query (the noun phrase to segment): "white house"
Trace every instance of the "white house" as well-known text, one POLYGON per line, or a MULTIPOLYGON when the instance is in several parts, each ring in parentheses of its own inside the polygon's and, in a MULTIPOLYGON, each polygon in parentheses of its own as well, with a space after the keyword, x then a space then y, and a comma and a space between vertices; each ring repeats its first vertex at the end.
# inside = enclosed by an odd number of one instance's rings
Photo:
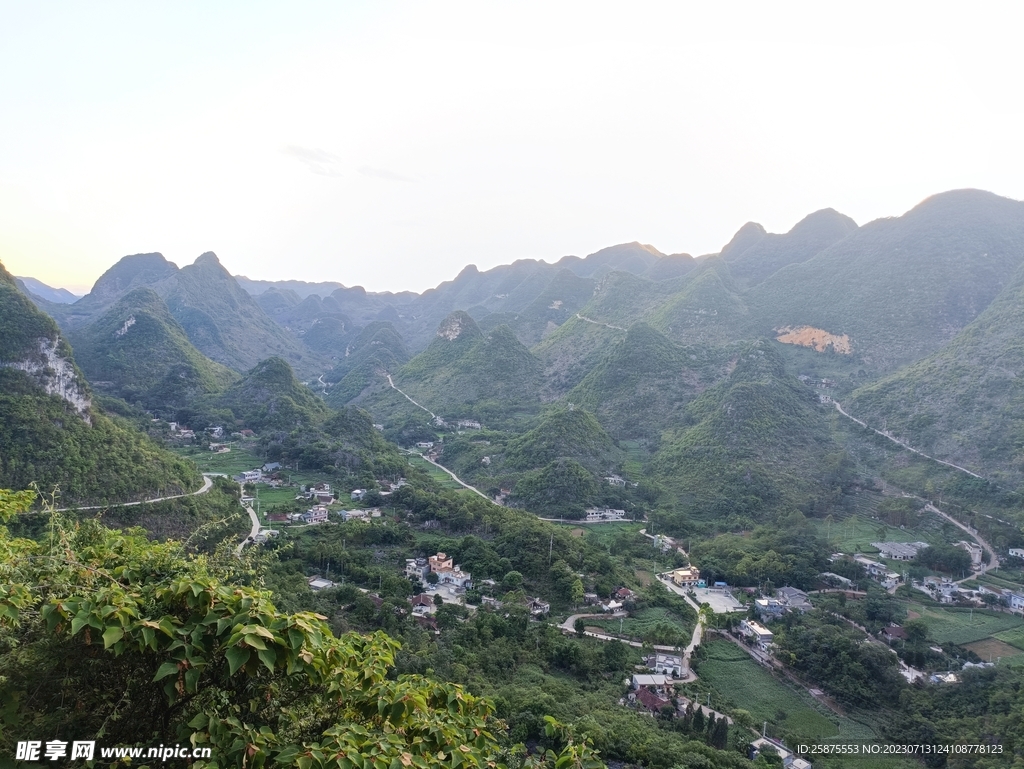
POLYGON ((740 624, 740 629, 742 634, 747 637, 753 638, 762 648, 765 647, 773 642, 773 633, 762 624, 754 620, 742 620, 740 624))
POLYGON ((262 478, 262 471, 258 469, 247 471, 243 471, 241 475, 242 481, 246 483, 259 482, 262 478))
POLYGON ((1010 548, 1008 551, 1008 556, 1017 558, 1024 559, 1024 548, 1010 548))
POLYGON ((328 520, 328 508, 321 505, 317 505, 307 511, 302 517, 305 522, 311 524, 317 524, 325 522, 328 520))
POLYGON ((405 573, 408 578, 422 581, 426 581, 426 576, 430 571, 430 567, 426 558, 418 558, 414 559, 406 559, 405 573))

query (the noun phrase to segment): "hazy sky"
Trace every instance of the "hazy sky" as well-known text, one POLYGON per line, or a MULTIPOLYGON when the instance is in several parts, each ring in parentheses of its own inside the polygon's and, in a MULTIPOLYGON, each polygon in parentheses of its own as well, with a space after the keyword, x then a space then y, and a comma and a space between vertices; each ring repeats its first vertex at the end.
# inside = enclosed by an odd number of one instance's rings
POLYGON ((453 277, 469 262, 483 269, 523 257, 551 260, 637 239, 666 252, 715 252, 749 219, 784 232, 810 211, 832 206, 861 222, 901 213, 932 193, 974 186, 1024 199, 1020 42, 1024 5, 1017 3, 613 3, 230 3, 34 3, 0 0, 0 259, 14 273, 81 290, 124 254, 158 250, 181 266, 212 249, 231 272, 266 279, 334 280, 375 290, 421 290, 453 277))

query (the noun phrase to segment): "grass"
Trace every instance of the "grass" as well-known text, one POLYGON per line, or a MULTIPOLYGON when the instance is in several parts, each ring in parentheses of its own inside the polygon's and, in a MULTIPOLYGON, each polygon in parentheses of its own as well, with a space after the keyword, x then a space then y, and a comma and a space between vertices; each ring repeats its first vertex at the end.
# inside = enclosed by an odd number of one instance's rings
POLYGON ((987 638, 1015 629, 1019 631, 1024 630, 1024 622, 1019 618, 1012 615, 986 610, 937 607, 913 603, 906 607, 917 613, 928 626, 929 638, 939 643, 951 642, 960 645, 981 641, 987 638))
POLYGON ((1024 624, 1017 627, 995 633, 994 638, 1019 650, 1024 652, 1024 624))
POLYGON ((407 455, 409 464, 427 472, 442 488, 456 490, 464 490, 471 493, 451 478, 446 472, 429 462, 416 453, 407 455))
POLYGON ((845 740, 873 740, 876 736, 870 729, 849 719, 830 713, 826 715, 818 709, 824 707, 816 702, 807 692, 777 678, 756 663, 744 652, 729 641, 716 640, 705 643, 705 656, 699 663, 698 676, 705 682, 732 707, 747 710, 758 725, 767 720, 773 728, 768 731, 777 735, 784 731, 803 737, 820 740, 841 737, 845 740))
MULTIPOLYGON (((634 615, 622 619, 621 625, 622 633, 632 638, 643 639, 659 625, 670 627, 679 634, 679 639, 684 646, 688 643, 693 630, 693 625, 686 622, 669 610, 662 607, 652 607, 638 612, 634 615)), ((591 619, 586 620, 587 625, 597 627, 615 634, 619 634, 620 624, 619 618, 591 619)))
POLYGON ((941 541, 927 524, 925 518, 919 519, 922 525, 902 529, 888 525, 879 520, 858 515, 835 519, 831 524, 821 519, 814 519, 812 522, 822 539, 828 538, 831 546, 838 552, 851 553, 876 553, 877 549, 872 547, 871 543, 881 541, 904 542, 922 541, 933 543, 941 541))
POLYGON ((189 458, 196 462, 202 472, 223 473, 231 476, 239 474, 243 471, 261 467, 264 463, 262 459, 248 449, 235 444, 231 446, 231 451, 223 453, 214 453, 189 447, 175 450, 178 454, 189 458))
POLYGON ((637 532, 646 526, 641 522, 635 522, 590 524, 580 527, 575 521, 568 521, 563 524, 557 524, 577 528, 583 528, 583 537, 592 543, 608 546, 624 531, 637 532))

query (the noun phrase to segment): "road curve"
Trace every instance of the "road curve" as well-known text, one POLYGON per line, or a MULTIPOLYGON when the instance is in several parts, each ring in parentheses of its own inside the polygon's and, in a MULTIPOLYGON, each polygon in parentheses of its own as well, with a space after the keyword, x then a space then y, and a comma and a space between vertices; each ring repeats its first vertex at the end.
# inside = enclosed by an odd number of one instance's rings
POLYGON ((931 456, 909 445, 887 433, 879 430, 868 425, 863 421, 851 415, 842 408, 841 404, 837 401, 833 400, 833 404, 840 413, 847 418, 906 449, 923 457, 965 473, 975 478, 982 479, 984 477, 967 469, 946 461, 931 456))
POLYGON ((164 501, 203 494, 209 491, 213 483, 212 478, 222 474, 211 474, 203 473, 204 484, 198 491, 131 502, 117 503, 110 503, 99 505, 70 507, 57 509, 56 512, 63 512, 71 510, 85 510, 106 509, 114 507, 121 507, 134 506, 146 504, 151 504, 164 501))

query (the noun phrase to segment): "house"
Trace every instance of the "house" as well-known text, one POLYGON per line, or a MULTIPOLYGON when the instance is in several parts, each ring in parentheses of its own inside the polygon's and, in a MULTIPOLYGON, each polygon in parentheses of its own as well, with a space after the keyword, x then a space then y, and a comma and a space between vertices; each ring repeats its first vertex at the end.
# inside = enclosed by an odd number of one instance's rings
POLYGON ((751 638, 763 648, 765 648, 773 642, 773 633, 760 623, 754 620, 742 620, 740 623, 740 631, 746 638, 751 638))
POLYGON ((636 693, 634 697, 635 702, 646 710, 652 713, 659 713, 664 706, 672 704, 669 699, 661 697, 649 689, 645 688, 641 688, 636 693))
POLYGON ((907 634, 904 628, 892 622, 891 624, 883 628, 880 632, 881 638, 891 644, 893 641, 900 640, 906 640, 907 634))
POLYGON ((338 513, 341 515, 343 521, 368 521, 368 511, 364 510, 343 510, 338 513))
POLYGON ((248 483, 259 482, 262 478, 262 471, 256 468, 255 470, 245 471, 240 475, 243 482, 248 483))
POLYGON ((423 441, 416 443, 416 447, 423 449, 430 449, 434 447, 434 442, 430 441, 423 441))
POLYGON ((584 593, 584 605, 594 605, 600 603, 600 597, 595 593, 584 593))
POLYGON ((625 487, 626 483, 624 479, 617 475, 605 476, 604 480, 608 483, 613 486, 620 487, 625 487))
POLYGON ((956 543, 956 546, 960 547, 967 551, 971 557, 971 566, 972 570, 979 570, 982 565, 982 559, 983 551, 980 545, 973 542, 961 541, 956 543))
POLYGON ((1020 592, 1016 592, 1008 590, 1004 590, 1004 596, 1011 611, 1018 612, 1024 612, 1024 593, 1020 592))
POLYGON ((409 599, 412 606, 412 610, 414 614, 422 614, 431 613, 434 609, 434 602, 432 597, 426 593, 422 593, 409 599))
POLYGON ((700 581, 700 571, 696 567, 691 566, 683 568, 677 569, 669 573, 672 582, 678 586, 685 587, 696 587, 700 581))
POLYGON ((827 584, 845 588, 852 588, 855 583, 851 580, 838 574, 831 572, 823 572, 818 575, 819 579, 820 579, 827 584))
POLYGON ((620 587, 612 594, 614 598, 624 602, 635 599, 636 595, 633 591, 625 587, 620 587))
POLYGON ((350 497, 352 501, 358 501, 363 499, 366 495, 367 491, 363 489, 356 489, 351 492, 350 497))
POLYGON ((784 614, 788 611, 788 607, 783 602, 776 598, 757 598, 754 603, 754 609, 758 616, 763 619, 770 618, 776 618, 784 614))
POLYGON ((493 608, 495 610, 499 610, 503 608, 503 603, 499 600, 489 596, 481 596, 481 605, 493 608))
POLYGON ((282 465, 278 462, 270 462, 262 465, 262 471, 265 473, 272 473, 277 471, 281 469, 282 465))
POLYGON ((307 511, 301 518, 308 524, 317 524, 325 522, 328 520, 328 511, 327 507, 321 505, 317 505, 307 511))
POLYGON ((584 521, 590 523, 608 521, 620 521, 625 520, 625 511, 619 509, 597 508, 590 508, 585 511, 586 515, 584 521))
POLYGON ((614 612, 622 608, 622 603, 618 601, 614 600, 610 600, 599 605, 603 612, 614 612))
POLYGON ((430 571, 435 572, 454 568, 453 559, 447 556, 447 554, 439 551, 436 555, 430 556, 428 560, 430 571))
POLYGON ((1009 557, 1024 559, 1024 548, 1009 548, 1008 553, 1009 557))
POLYGON ((757 756, 766 751, 770 753, 774 752, 781 760, 784 769, 812 769, 812 764, 807 760, 797 756, 780 741, 763 736, 748 744, 748 758, 753 761, 757 756))
POLYGON ((526 607, 532 616, 538 616, 550 613, 550 604, 538 598, 529 598, 526 603, 526 607))
POLYGON ((329 580, 323 578, 318 575, 309 578, 307 582, 311 590, 316 591, 328 589, 334 587, 335 583, 329 580))
POLYGON ((244 438, 251 438, 255 437, 254 431, 250 429, 242 429, 239 434, 244 438))
POLYGON ((428 558, 429 571, 438 574, 438 583, 452 585, 459 588, 469 589, 472 585, 471 574, 467 572, 463 572, 460 567, 453 564, 453 559, 443 552, 438 552, 437 554, 428 558))
POLYGON ((457 420, 457 429, 470 429, 479 430, 483 428, 480 422, 475 420, 457 420))
POLYGON ((211 426, 206 428, 206 432, 210 434, 213 438, 222 438, 224 434, 224 430, 223 426, 211 426))
POLYGON ((426 576, 430 571, 430 567, 426 558, 418 558, 414 559, 406 559, 405 574, 407 578, 420 581, 426 581, 426 576))
POLYGON ((639 690, 643 688, 650 688, 662 691, 672 683, 668 676, 660 674, 633 674, 631 681, 631 688, 635 690, 639 690))
POLYGON ((882 557, 893 560, 906 561, 914 560, 920 550, 929 547, 928 543, 918 541, 909 543, 897 542, 872 542, 872 546, 878 549, 882 557))
POLYGON ((785 604, 789 609, 804 612, 811 610, 813 608, 806 593, 798 589, 787 586, 777 590, 776 595, 779 601, 785 604))
POLYGON ((683 661, 681 656, 659 652, 645 658, 645 663, 648 669, 657 674, 676 677, 682 676, 683 672, 683 661))
POLYGON ((439 628, 436 620, 432 615, 426 614, 414 614, 413 619, 423 629, 439 635, 439 628))
POLYGON ((264 543, 271 538, 279 535, 279 530, 261 528, 254 539, 254 543, 264 543))

